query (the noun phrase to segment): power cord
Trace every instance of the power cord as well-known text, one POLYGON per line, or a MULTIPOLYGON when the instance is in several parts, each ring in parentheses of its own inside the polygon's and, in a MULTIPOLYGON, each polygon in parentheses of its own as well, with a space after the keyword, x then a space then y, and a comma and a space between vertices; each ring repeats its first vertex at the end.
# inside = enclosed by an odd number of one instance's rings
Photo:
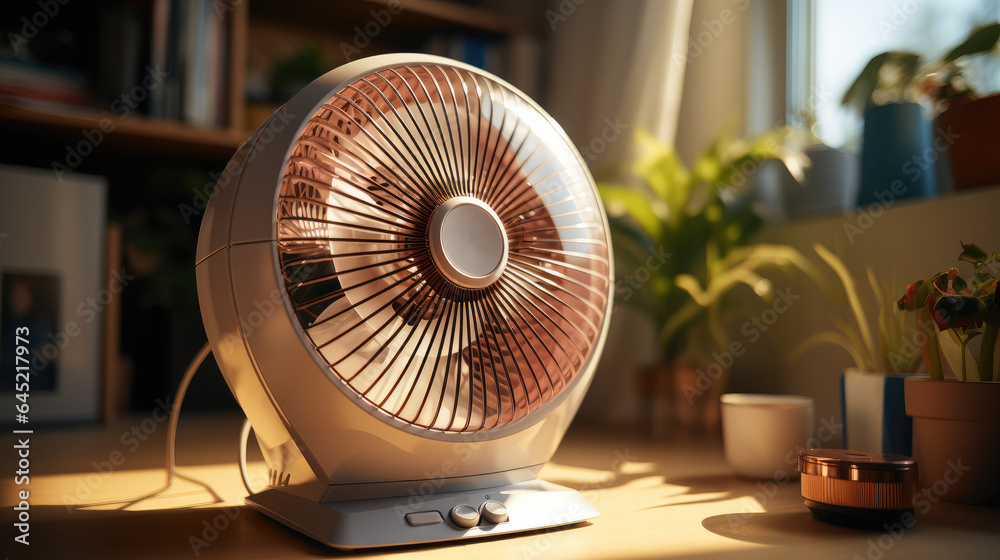
POLYGON ((247 467, 247 461, 246 448, 250 434, 253 429, 249 419, 245 419, 240 433, 239 456, 239 465, 241 478, 244 486, 250 495, 255 493, 250 482, 247 467))
MULTIPOLYGON (((174 403, 171 408, 166 441, 166 454, 165 467, 167 478, 163 486, 157 490, 128 502, 119 509, 123 509, 156 496, 169 489, 175 476, 202 486, 210 493, 217 503, 223 502, 222 498, 207 484, 182 474, 176 471, 175 456, 177 427, 184 397, 194 375, 211 351, 211 346, 207 342, 193 359, 182 377, 174 398, 174 403)), ((241 471, 245 471, 245 467, 241 461, 241 471)), ((242 456, 245 458, 245 451, 242 456)))
POLYGON ((168 487, 174 475, 189 480, 190 479, 176 472, 175 456, 176 448, 176 435, 182 404, 188 388, 193 377, 211 351, 210 345, 206 343, 195 356, 182 377, 175 396, 167 431, 166 456, 167 483, 168 487))

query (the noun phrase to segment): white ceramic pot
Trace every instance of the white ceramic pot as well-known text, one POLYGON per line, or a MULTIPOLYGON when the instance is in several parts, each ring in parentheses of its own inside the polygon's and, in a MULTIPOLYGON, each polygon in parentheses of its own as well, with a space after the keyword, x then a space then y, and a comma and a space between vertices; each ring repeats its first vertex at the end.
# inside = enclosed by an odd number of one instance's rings
POLYGON ((792 219, 827 214, 841 214, 854 206, 858 186, 859 166, 858 156, 849 152, 817 144, 806 149, 806 154, 812 163, 805 173, 805 184, 786 184, 783 188, 783 201, 786 217, 792 219))
POLYGON ((798 476, 797 465, 797 452, 805 447, 814 430, 814 402, 808 396, 732 393, 721 396, 723 437, 726 460, 737 475, 757 479, 794 478, 798 476))

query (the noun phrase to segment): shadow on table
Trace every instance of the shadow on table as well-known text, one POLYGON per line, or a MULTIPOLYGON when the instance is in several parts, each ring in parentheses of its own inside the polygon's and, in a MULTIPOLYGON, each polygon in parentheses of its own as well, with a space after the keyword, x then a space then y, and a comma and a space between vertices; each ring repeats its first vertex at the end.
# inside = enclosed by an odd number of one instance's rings
MULTIPOLYGON (((739 511, 707 517, 701 522, 704 528, 720 536, 753 543, 779 546, 800 543, 804 533, 820 537, 828 535, 863 534, 867 531, 830 525, 816 520, 803 505, 798 511, 783 511, 739 511)), ((778 493, 799 493, 799 478, 761 481, 742 478, 729 474, 674 479, 669 482, 691 488, 691 492, 725 492, 724 496, 714 501, 722 501, 743 498, 755 498, 766 510, 769 500, 778 493)))
POLYGON ((878 535, 876 532, 837 526, 821 522, 812 517, 811 513, 803 508, 803 511, 787 512, 759 512, 733 513, 711 516, 702 520, 702 527, 720 536, 759 544, 775 546, 789 546, 801 544, 804 534, 811 538, 838 537, 846 535, 854 536, 867 534, 878 535))
POLYGON ((61 506, 36 506, 31 508, 31 552, 41 558, 69 558, 136 559, 218 557, 223 551, 232 557, 251 558, 266 556, 268 552, 275 554, 289 553, 309 557, 329 557, 332 550, 308 538, 288 538, 296 533, 244 506, 165 509, 142 511, 74 509, 61 506))
MULTIPOLYGON (((876 538, 885 533, 897 533, 900 527, 867 530, 840 526, 817 521, 803 505, 800 511, 788 511, 787 506, 783 511, 745 512, 736 512, 708 517, 702 521, 702 527, 720 536, 766 545, 790 545, 800 541, 804 533, 813 538, 829 538, 837 539, 847 536, 865 535, 876 538)), ((904 528, 907 534, 915 533, 935 534, 952 531, 970 532, 979 536, 992 533, 998 537, 997 528, 1000 524, 1000 509, 965 505, 939 500, 935 502, 921 502, 919 498, 914 525, 904 528)), ((692 480, 676 483, 689 485, 693 488, 705 488, 726 489, 731 493, 729 498, 754 495, 761 491, 758 483, 733 477, 705 477, 700 480, 692 480)), ((794 480, 785 485, 792 487, 783 491, 798 491, 798 480, 794 480)), ((769 480, 759 484, 770 484, 769 480)))

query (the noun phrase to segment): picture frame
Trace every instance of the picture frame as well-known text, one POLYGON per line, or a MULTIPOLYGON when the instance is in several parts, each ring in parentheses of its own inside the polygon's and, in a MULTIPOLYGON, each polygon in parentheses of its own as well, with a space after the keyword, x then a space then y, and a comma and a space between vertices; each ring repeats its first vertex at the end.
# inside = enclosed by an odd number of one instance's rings
POLYGON ((104 265, 107 195, 107 185, 104 178, 75 173, 58 178, 51 170, 0 165, 0 373, 0 408, 11 412, 0 419, 0 423, 20 422, 14 415, 15 405, 25 401, 15 393, 15 362, 17 346, 27 346, 30 360, 26 426, 40 422, 98 421, 101 415, 102 377, 102 348, 105 326, 104 313, 110 300, 118 297, 123 285, 112 286, 113 278, 106 278, 104 265), (15 340, 15 332, 28 335, 15 340))

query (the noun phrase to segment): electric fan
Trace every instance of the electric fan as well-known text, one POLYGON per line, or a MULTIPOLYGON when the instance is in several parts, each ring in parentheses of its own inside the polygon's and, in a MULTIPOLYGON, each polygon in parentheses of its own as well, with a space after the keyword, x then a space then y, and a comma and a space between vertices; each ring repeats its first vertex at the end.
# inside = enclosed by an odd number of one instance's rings
POLYGON ((250 422, 268 468, 268 487, 247 497, 249 506, 326 544, 345 549, 471 538, 578 523, 599 513, 575 491, 536 479, 539 469, 550 459, 584 396, 606 336, 611 300, 612 257, 606 216, 589 172, 560 127, 526 96, 488 73, 446 58, 408 54, 377 56, 343 65, 311 83, 263 124, 237 152, 217 185, 205 214, 198 245, 197 280, 203 318, 215 359, 250 422))

